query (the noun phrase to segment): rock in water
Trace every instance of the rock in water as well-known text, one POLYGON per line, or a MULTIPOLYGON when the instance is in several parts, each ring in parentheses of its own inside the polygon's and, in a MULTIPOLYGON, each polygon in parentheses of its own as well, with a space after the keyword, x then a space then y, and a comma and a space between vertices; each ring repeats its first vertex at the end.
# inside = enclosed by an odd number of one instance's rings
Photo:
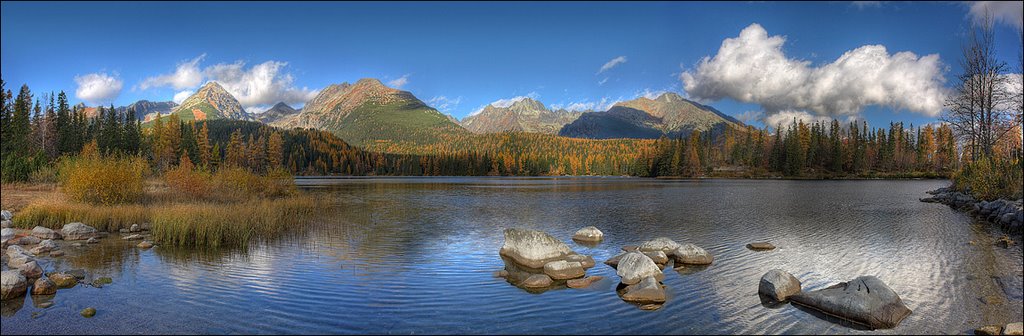
POLYGON ((604 262, 605 264, 610 266, 613 268, 617 268, 619 263, 621 260, 621 258, 625 256, 628 252, 622 252, 608 259, 604 262))
POLYGON ((629 302, 640 303, 664 303, 666 300, 665 291, 658 281, 655 277, 650 276, 643 279, 643 280, 636 284, 628 286, 622 296, 622 299, 629 302))
POLYGON ((585 275, 585 270, 580 262, 569 262, 562 260, 546 263, 543 268, 545 274, 556 280, 562 280, 579 278, 585 275))
POLYGON ((589 287, 592 283, 603 279, 603 276, 588 276, 588 277, 577 279, 571 279, 566 282, 567 286, 571 288, 585 288, 589 287))
POLYGON ((574 262, 579 262, 584 269, 594 267, 596 263, 594 259, 590 256, 575 254, 571 255, 565 256, 565 261, 574 262))
POLYGON ((659 251, 654 251, 652 252, 644 252, 644 255, 648 256, 653 261, 657 264, 662 265, 667 263, 669 259, 665 252, 659 251))
POLYGON ((65 273, 53 273, 47 274, 47 278, 48 278, 59 288, 67 288, 77 286, 78 282, 77 278, 72 275, 65 273))
POLYGON ((33 295, 51 295, 56 293, 57 287, 55 283, 49 279, 45 277, 41 277, 34 282, 32 291, 31 291, 33 295))
POLYGON ((772 250, 776 248, 774 245, 768 242, 753 242, 755 243, 750 243, 746 245, 747 248, 753 250, 761 251, 766 250, 772 250))
POLYGON ((121 238, 124 240, 140 240, 144 238, 142 235, 138 234, 130 234, 132 235, 129 235, 121 238))
POLYGON ((500 254, 511 258, 515 261, 530 268, 541 268, 547 263, 573 253, 573 252, 565 243, 546 233, 539 231, 524 229, 513 228, 504 230, 505 241, 500 251, 500 254))
POLYGON ((34 236, 25 236, 18 239, 17 244, 22 245, 35 245, 40 243, 41 241, 42 240, 34 236))
POLYGON ((148 249, 154 246, 151 242, 147 241, 142 241, 144 242, 140 242, 137 246, 138 248, 147 249, 148 249))
POLYGON ((96 309, 94 308, 89 307, 82 310, 80 313, 83 317, 89 318, 93 317, 96 313, 96 309))
POLYGON ((1024 335, 1024 322, 1019 322, 1013 323, 1008 324, 1003 328, 1002 333, 1004 335, 1024 335))
POLYGON ((27 289, 27 279, 17 270, 8 270, 1 273, 0 276, 0 300, 4 300, 17 297, 24 295, 27 289))
POLYGON ((542 274, 534 274, 527 278, 522 284, 523 287, 530 288, 543 288, 551 286, 553 280, 549 276, 542 274))
POLYGON ((2 210, 1 212, 0 210, 0 220, 7 221, 13 220, 12 219, 12 214, 10 211, 6 210, 2 210))
POLYGON ((759 293, 768 297, 776 301, 784 301, 790 296, 801 292, 801 282, 789 273, 778 269, 773 269, 764 274, 760 280, 759 285, 759 293))
POLYGON ((92 238, 87 238, 89 239, 85 242, 88 244, 95 244, 99 243, 99 239, 95 237, 90 237, 92 238))
POLYGON ((661 251, 666 253, 670 253, 680 247, 680 245, 671 239, 666 237, 660 237, 647 241, 638 246, 638 250, 645 252, 661 251))
POLYGON ((31 234, 36 237, 42 239, 46 240, 61 239, 61 234, 51 229, 39 226, 33 227, 33 229, 31 234))
POLYGON ((906 307, 898 295, 876 276, 861 276, 849 282, 842 283, 817 291, 800 293, 789 297, 792 302, 819 310, 825 313, 843 318, 876 329, 883 329, 894 328, 912 311, 906 307))
POLYGON ((713 263, 713 256, 705 250, 693 244, 686 244, 681 246, 672 253, 676 262, 681 264, 696 265, 707 265, 713 263))
POLYGON ((84 240, 96 237, 98 234, 96 229, 92 227, 78 222, 63 225, 61 234, 65 240, 84 240))
POLYGON ((42 276, 43 272, 42 268, 38 264, 37 262, 33 260, 26 263, 18 268, 21 274, 30 279, 34 279, 42 276))
POLYGON ((132 224, 129 229, 129 232, 140 232, 141 230, 140 226, 137 224, 132 224))
POLYGON ((999 335, 1003 327, 999 325, 988 325, 981 327, 974 330, 974 335, 999 335))
POLYGON ((572 238, 575 240, 589 242, 595 242, 603 240, 603 232, 593 226, 588 226, 576 231, 572 238))
POLYGON ((664 276, 661 270, 650 258, 643 254, 638 252, 630 252, 621 258, 616 269, 616 274, 621 278, 620 282, 627 285, 635 284, 648 277, 653 277, 660 281, 664 276))

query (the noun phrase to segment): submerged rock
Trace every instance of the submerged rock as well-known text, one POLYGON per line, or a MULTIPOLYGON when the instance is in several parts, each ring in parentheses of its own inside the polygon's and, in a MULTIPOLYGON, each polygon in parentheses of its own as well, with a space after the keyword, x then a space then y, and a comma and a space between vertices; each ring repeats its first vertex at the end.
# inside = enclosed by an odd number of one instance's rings
POLYGON ((513 228, 504 230, 505 242, 500 250, 500 254, 511 258, 516 262, 531 268, 540 268, 549 262, 560 259, 573 252, 565 243, 544 232, 533 230, 513 228))
POLYGON ((636 284, 627 286, 621 298, 625 301, 637 303, 664 303, 666 300, 665 290, 656 278, 652 276, 648 276, 636 284))
POLYGON ((509 272, 506 270, 498 270, 500 271, 496 271, 491 275, 496 278, 506 278, 509 276, 509 272))
POLYGON ((97 229, 79 222, 64 225, 61 231, 64 240, 85 240, 99 236, 97 229))
POLYGON ((544 274, 534 274, 527 278, 521 285, 527 288, 543 288, 548 287, 552 285, 553 281, 550 277, 544 274))
POLYGON ((562 260, 550 262, 544 265, 543 270, 545 274, 556 280, 562 280, 578 278, 585 275, 585 270, 582 264, 578 262, 570 262, 562 260))
POLYGON ((894 328, 912 311, 906 307, 898 295, 876 276, 861 276, 849 282, 842 283, 817 291, 799 293, 789 297, 792 302, 818 310, 830 315, 837 316, 876 329, 894 328))
POLYGON ((801 282, 789 273, 778 269, 773 269, 764 274, 761 278, 759 284, 759 293, 776 301, 784 301, 790 296, 801 292, 801 282))
POLYGON ((582 278, 576 279, 571 279, 566 282, 566 285, 571 288, 585 288, 589 287, 593 283, 601 280, 605 277, 601 276, 590 276, 582 278))
POLYGON ((0 300, 5 300, 24 295, 27 289, 27 279, 17 270, 2 271, 0 275, 0 300))
POLYGON ((138 248, 147 249, 148 249, 154 246, 152 242, 148 241, 141 241, 137 246, 138 248))
POLYGON ((57 251, 53 251, 49 252, 49 256, 52 257, 60 257, 66 255, 64 254, 66 253, 61 250, 55 250, 57 251))
POLYGON ((49 252, 60 248, 51 240, 47 239, 42 241, 34 248, 30 251, 34 254, 37 255, 49 252))
POLYGON ((87 238, 89 239, 85 242, 88 244, 95 244, 99 243, 99 239, 95 237, 90 237, 92 238, 87 238))
POLYGON ((61 234, 51 229, 40 226, 37 226, 33 228, 31 235, 41 239, 48 240, 60 239, 62 238, 61 234))
POLYGON ((603 232, 597 228, 593 226, 588 226, 576 231, 572 238, 575 240, 589 242, 595 242, 603 240, 603 232))
POLYGON ((639 245, 638 248, 639 250, 644 252, 661 251, 666 253, 670 253, 680 247, 680 245, 671 239, 666 237, 659 237, 654 239, 647 241, 639 245))
POLYGON ((35 281, 31 293, 34 295, 50 295, 55 294, 57 290, 57 286, 54 282, 49 279, 45 277, 41 277, 35 281))
POLYGON ((753 250, 761 251, 766 250, 772 250, 776 248, 774 245, 768 242, 753 242, 755 243, 750 243, 746 245, 747 248, 753 250))
POLYGON ((124 240, 140 240, 144 238, 142 235, 138 234, 130 234, 132 235, 129 235, 121 238, 124 240))
POLYGON ((974 329, 974 335, 999 335, 1003 327, 999 325, 987 325, 982 327, 974 329))
POLYGON ((704 249, 692 244, 686 244, 681 246, 672 253, 677 263, 691 265, 710 265, 713 261, 713 256, 704 249))
POLYGON ((664 278, 662 271, 650 258, 643 254, 638 252, 629 252, 622 257, 618 264, 616 274, 621 278, 620 282, 627 285, 635 284, 648 277, 653 277, 659 280, 664 278))
POLYGON ((81 310, 80 313, 83 317, 89 318, 93 317, 96 313, 96 309, 91 307, 81 310))

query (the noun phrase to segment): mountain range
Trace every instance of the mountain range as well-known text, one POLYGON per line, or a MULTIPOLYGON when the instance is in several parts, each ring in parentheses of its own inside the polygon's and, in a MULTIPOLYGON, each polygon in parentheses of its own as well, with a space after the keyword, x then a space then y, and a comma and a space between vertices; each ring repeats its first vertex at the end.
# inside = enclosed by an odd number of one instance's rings
POLYGON ((522 98, 505 107, 500 107, 490 104, 478 112, 463 119, 461 125, 471 132, 478 133, 493 133, 511 131, 553 134, 557 134, 566 125, 580 117, 583 112, 572 112, 563 110, 555 111, 549 110, 540 102, 530 98, 522 98))
MULTIPOLYGON (((246 111, 234 96, 215 82, 208 82, 179 105, 172 102, 152 102, 144 100, 117 108, 121 112, 133 107, 139 120, 150 121, 157 115, 175 114, 183 120, 229 119, 260 122, 281 128, 313 128, 331 132, 353 145, 388 149, 402 147, 393 145, 429 145, 474 134, 516 132, 555 134, 566 137, 600 139, 625 138, 654 139, 663 136, 675 137, 684 136, 694 131, 719 132, 730 127, 744 127, 743 123, 711 107, 688 100, 674 93, 664 93, 653 99, 643 97, 617 103, 606 111, 582 111, 552 110, 533 98, 522 98, 506 105, 490 104, 460 121, 429 106, 409 92, 387 87, 377 79, 365 78, 353 83, 334 84, 325 88, 298 110, 282 102, 261 113, 254 114, 246 111)), ((78 106, 92 112, 97 108, 78 106)))

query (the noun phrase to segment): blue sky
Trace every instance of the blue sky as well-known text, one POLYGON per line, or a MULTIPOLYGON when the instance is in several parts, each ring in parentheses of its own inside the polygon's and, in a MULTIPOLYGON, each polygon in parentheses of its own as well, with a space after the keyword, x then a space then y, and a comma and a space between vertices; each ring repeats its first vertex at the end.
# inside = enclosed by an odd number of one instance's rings
MULTIPOLYGON (((973 24, 972 4, 958 3, 823 2, 817 3, 730 2, 664 3, 320 3, 196 3, 41 3, 3 2, 2 7, 2 75, 10 90, 26 82, 35 93, 65 90, 74 102, 123 105, 142 99, 163 101, 185 96, 208 79, 225 83, 248 109, 261 110, 281 99, 297 106, 327 85, 372 77, 394 84, 460 119, 487 104, 529 95, 553 107, 602 108, 616 101, 668 90, 708 103, 722 111, 761 126, 773 116, 809 115, 844 119, 862 117, 878 127, 893 120, 919 124, 936 121, 935 104, 920 103, 936 96, 934 89, 948 87, 959 68, 957 63, 963 34, 973 24), (827 66, 849 51, 872 45, 885 46, 880 60, 893 63, 891 69, 911 69, 915 77, 881 75, 864 83, 890 82, 882 96, 867 97, 870 88, 825 83, 832 69, 827 66), (753 70, 782 61, 783 74, 795 73, 802 83, 752 83, 750 79, 725 74, 744 67, 729 62, 754 62, 744 65, 753 70), (749 37, 729 55, 718 55, 725 39, 739 40, 742 31, 749 37), (811 105, 799 94, 825 96, 829 101, 811 105), (702 58, 722 56, 701 68, 702 58), (690 91, 681 76, 691 74, 690 91), (768 56, 750 58, 752 50, 768 56)), ((1018 2, 987 6, 998 20, 996 33, 999 56, 1016 67, 1020 45, 1020 6, 1018 2)), ((862 71, 850 66, 837 71, 844 82, 862 71)))

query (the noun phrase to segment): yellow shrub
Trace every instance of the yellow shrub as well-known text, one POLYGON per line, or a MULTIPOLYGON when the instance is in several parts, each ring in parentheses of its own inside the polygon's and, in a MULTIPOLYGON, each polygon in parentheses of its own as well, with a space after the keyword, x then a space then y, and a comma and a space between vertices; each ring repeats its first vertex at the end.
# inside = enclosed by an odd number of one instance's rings
POLYGON ((65 193, 74 200, 96 204, 109 205, 133 202, 137 202, 143 194, 143 175, 148 169, 148 165, 145 160, 139 157, 106 157, 94 154, 87 154, 74 158, 70 158, 63 161, 60 168, 60 181, 65 193))
POLYGON ((180 165, 166 172, 163 177, 169 189, 179 198, 183 198, 193 200, 207 199, 211 197, 212 184, 211 181, 211 174, 203 170, 196 170, 187 156, 183 156, 180 165))
POLYGON ((1024 171, 1022 171, 1021 160, 993 159, 983 158, 970 163, 966 164, 953 176, 955 187, 960 190, 969 190, 977 199, 992 200, 1000 198, 1017 199, 1021 197, 1024 180, 1024 171))

